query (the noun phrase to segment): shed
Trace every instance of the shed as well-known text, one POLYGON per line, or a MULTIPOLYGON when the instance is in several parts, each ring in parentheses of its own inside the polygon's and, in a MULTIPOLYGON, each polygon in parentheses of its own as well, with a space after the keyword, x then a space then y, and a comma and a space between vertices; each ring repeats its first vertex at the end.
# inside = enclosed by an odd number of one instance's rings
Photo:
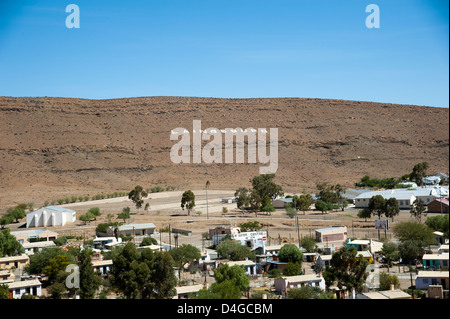
POLYGON ((436 198, 436 199, 432 201, 427 205, 428 211, 430 213, 444 213, 448 214, 449 212, 449 200, 445 198, 436 198))
POLYGON ((65 224, 75 222, 76 218, 76 212, 73 210, 57 206, 47 206, 31 212, 27 213, 26 216, 27 221, 26 228, 35 227, 61 226, 67 225, 65 224))

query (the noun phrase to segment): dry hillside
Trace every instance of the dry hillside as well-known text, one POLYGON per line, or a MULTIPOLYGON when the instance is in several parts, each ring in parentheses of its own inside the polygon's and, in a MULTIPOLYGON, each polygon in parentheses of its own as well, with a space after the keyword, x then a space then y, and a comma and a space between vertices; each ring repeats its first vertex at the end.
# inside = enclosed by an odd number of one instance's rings
POLYGON ((169 139, 171 129, 182 127, 192 131, 192 120, 202 120, 202 128, 278 128, 279 142, 279 164, 275 179, 288 191, 314 190, 316 183, 326 181, 351 186, 365 174, 375 177, 398 177, 411 171, 414 164, 423 161, 430 162, 430 173, 447 172, 449 165, 449 109, 351 101, 291 98, 243 99, 227 99, 176 97, 149 97, 103 100, 93 100, 62 98, 0 97, 0 209, 21 202, 34 202, 37 206, 44 201, 72 195, 83 195, 131 189, 137 184, 147 187, 158 185, 175 185, 180 189, 201 187, 210 179, 212 189, 235 189, 239 186, 248 186, 250 177, 258 175, 260 164, 172 164, 168 153, 175 142, 169 139))

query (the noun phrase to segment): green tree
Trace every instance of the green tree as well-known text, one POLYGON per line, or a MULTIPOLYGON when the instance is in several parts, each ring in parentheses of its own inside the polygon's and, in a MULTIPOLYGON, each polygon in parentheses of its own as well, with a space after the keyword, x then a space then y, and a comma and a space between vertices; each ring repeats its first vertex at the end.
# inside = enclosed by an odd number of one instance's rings
POLYGON ((22 219, 26 216, 25 214, 25 210, 21 207, 17 207, 8 212, 8 215, 14 218, 16 223, 18 223, 20 219, 22 219))
POLYGON ((131 215, 130 217, 130 208, 128 207, 124 207, 126 208, 123 208, 121 213, 119 213, 117 217, 118 219, 122 219, 124 222, 125 224, 127 219, 130 219, 131 215))
POLYGON ((413 181, 414 181, 419 185, 423 186, 423 178, 426 177, 426 172, 429 167, 429 166, 428 162, 421 162, 423 163, 419 163, 414 166, 412 172, 410 176, 410 180, 413 181))
POLYGON ((301 263, 297 262, 288 262, 286 266, 283 270, 283 275, 288 276, 294 276, 301 275, 302 273, 302 268, 301 263))
POLYGON ((6 225, 10 224, 14 222, 14 220, 13 216, 9 215, 10 214, 6 214, 1 217, 0 218, 0 223, 1 229, 4 229, 6 225))
MULTIPOLYGON (((212 286, 217 285, 224 284, 222 283, 228 282, 232 284, 228 287, 233 286, 238 288, 241 293, 247 290, 249 286, 249 278, 245 271, 244 266, 236 265, 230 267, 228 264, 222 264, 215 270, 214 274, 215 282, 212 286)), ((213 287, 213 291, 215 290, 213 287)))
POLYGON ((397 199, 395 198, 390 198, 386 201, 385 206, 385 214, 387 218, 391 218, 392 222, 394 221, 394 217, 398 215, 400 211, 400 210, 397 199))
POLYGON ((237 189, 234 195, 236 198, 236 203, 238 208, 240 209, 244 209, 250 206, 250 192, 247 188, 243 187, 241 187, 237 189))
POLYGON ((120 250, 112 256, 113 266, 110 272, 110 284, 128 299, 145 298, 167 298, 171 296, 175 293, 176 278, 173 271, 174 261, 168 252, 154 252, 148 248, 139 253, 133 243, 129 242, 120 250))
POLYGON ((424 203, 421 199, 416 199, 410 207, 410 213, 417 221, 421 222, 422 216, 425 216, 426 218, 426 212, 427 208, 424 203))
POLYGON ((186 208, 188 212, 188 214, 189 216, 191 212, 196 205, 195 202, 195 197, 194 193, 190 190, 188 190, 183 193, 181 201, 181 206, 183 210, 186 208))
POLYGON ((255 254, 251 251, 249 247, 240 244, 240 242, 233 241, 229 239, 224 239, 217 245, 216 250, 219 256, 223 258, 232 260, 233 261, 243 260, 244 258, 253 259, 255 258, 255 254))
POLYGON ((95 217, 93 213, 89 211, 79 217, 79 219, 85 223, 85 225, 92 220, 96 218, 95 217))
POLYGON ((275 210, 272 204, 271 199, 267 194, 263 199, 261 205, 261 211, 266 212, 274 212, 275 210))
POLYGON ((46 267, 50 265, 50 261, 53 259, 57 260, 58 256, 66 256, 68 262, 72 264, 76 264, 76 256, 78 252, 78 249, 69 250, 69 251, 64 250, 59 247, 54 248, 47 248, 40 251, 35 252, 30 258, 29 264, 25 266, 25 272, 29 274, 36 275, 41 275, 46 267))
POLYGON ((278 257, 281 262, 290 262, 297 263, 301 264, 303 260, 303 254, 297 246, 293 244, 285 244, 280 250, 278 254, 278 257))
POLYGON ((434 239, 433 230, 426 225, 422 224, 418 222, 409 221, 407 222, 402 222, 397 224, 394 228, 394 235, 402 242, 417 240, 421 242, 425 245, 434 244, 434 239))
POLYGON ((303 194, 299 196, 295 195, 294 197, 294 201, 296 206, 298 210, 303 211, 304 216, 305 214, 305 212, 309 210, 311 205, 313 202, 312 196, 308 194, 303 194))
POLYGON ((379 279, 380 281, 380 286, 379 290, 381 291, 386 290, 390 290, 390 286, 394 284, 394 288, 397 289, 400 287, 400 281, 398 277, 394 275, 390 275, 386 273, 382 272, 380 275, 379 279))
POLYGON ((157 245, 158 243, 156 239, 151 237, 145 237, 142 241, 139 246, 142 247, 144 246, 157 245))
POLYGON ((284 194, 281 186, 273 182, 274 177, 275 179, 275 174, 264 174, 257 176, 253 177, 250 182, 251 182, 253 190, 258 194, 260 199, 264 199, 267 196, 272 200, 279 196, 283 196, 284 194))
POLYGON ((181 271, 183 267, 184 264, 194 262, 196 259, 197 261, 201 258, 201 254, 199 250, 199 249, 189 244, 184 244, 178 248, 172 249, 169 252, 173 259, 178 265, 179 274, 179 278, 181 278, 181 271))
POLYGON ((322 214, 327 211, 328 211, 330 207, 328 203, 322 200, 317 200, 315 204, 316 209, 322 212, 322 214))
POLYGON ((388 242, 384 243, 379 255, 383 256, 384 260, 388 267, 388 271, 389 271, 389 267, 392 267, 393 263, 393 261, 399 258, 398 246, 395 243, 391 242, 388 242))
POLYGON ((374 195, 369 201, 368 207, 372 214, 378 216, 378 219, 381 219, 381 216, 386 213, 386 202, 385 198, 381 195, 374 195))
POLYGON ((370 210, 371 209, 365 208, 361 210, 360 209, 357 215, 360 218, 364 218, 367 223, 367 218, 370 218, 372 214, 370 210))
POLYGON ((303 247, 306 251, 310 253, 314 252, 317 246, 314 238, 307 236, 305 237, 303 237, 300 242, 301 247, 303 247))
POLYGON ((78 259, 80 279, 80 299, 93 299, 97 290, 100 286, 102 280, 94 273, 94 269, 91 261, 92 249, 85 249, 80 252, 78 259))
POLYGON ((444 237, 448 239, 449 237, 449 215, 447 214, 443 216, 438 216, 428 217, 425 222, 426 225, 435 231, 439 231, 444 233, 444 237))
POLYGON ((289 299, 334 299, 334 294, 331 292, 327 292, 323 291, 318 287, 302 286, 304 287, 298 288, 290 289, 287 295, 288 300, 289 299))
POLYGON ((425 251, 424 248, 423 242, 419 240, 409 240, 403 242, 398 245, 399 254, 402 259, 403 262, 407 264, 416 264, 416 261, 421 259, 425 251))
POLYGON ((239 226, 242 232, 259 231, 263 226, 257 221, 247 221, 249 222, 239 224, 239 226))
POLYGON ((137 185, 134 189, 129 192, 128 197, 128 198, 132 200, 136 207, 138 211, 142 206, 144 202, 144 197, 145 199, 148 195, 148 192, 144 190, 141 186, 137 185))
POLYGON ((358 258, 358 252, 355 247, 349 247, 344 247, 333 254, 330 263, 330 267, 327 266, 323 273, 324 278, 328 286, 336 282, 339 289, 343 289, 344 287, 350 292, 354 287, 357 292, 361 292, 365 281, 368 275, 366 269, 369 264, 369 262, 363 258, 358 258))
POLYGON ((91 214, 87 216, 93 216, 93 219, 96 220, 97 218, 97 217, 101 216, 100 208, 98 207, 93 207, 91 208, 86 212, 91 214))
POLYGON ((13 256, 21 254, 25 252, 24 248, 22 246, 13 235, 12 236, 9 229, 3 229, 1 230, 0 231, 0 257, 13 256))
MULTIPOLYGON (((53 258, 50 260, 48 265, 44 267, 42 271, 44 274, 48 276, 49 282, 54 283, 57 279, 59 277, 65 277, 61 275, 66 273, 65 272, 66 267, 71 263, 66 255, 57 255, 57 256, 53 258)), ((62 280, 60 281, 57 282, 62 282, 62 280)))
POLYGON ((9 299, 9 290, 8 285, 4 284, 0 284, 0 300, 5 299, 9 299))

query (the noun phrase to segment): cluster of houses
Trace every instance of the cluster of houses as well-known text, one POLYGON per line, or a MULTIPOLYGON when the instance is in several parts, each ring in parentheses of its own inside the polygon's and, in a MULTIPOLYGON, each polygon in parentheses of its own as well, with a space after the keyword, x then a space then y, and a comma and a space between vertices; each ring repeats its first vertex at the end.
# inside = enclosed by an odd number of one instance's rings
MULTIPOLYGON (((350 240, 347 235, 347 226, 335 226, 315 230, 316 244, 320 253, 316 252, 309 253, 304 250, 304 261, 314 267, 297 276, 283 276, 273 279, 272 286, 275 292, 282 295, 292 288, 298 288, 306 285, 324 290, 325 282, 319 270, 330 265, 332 253, 344 246, 354 246, 358 251, 358 258, 363 258, 373 263, 375 259, 375 254, 382 249, 382 243, 374 240, 350 240)), ((25 249, 25 253, 19 256, 0 257, 0 284, 8 285, 10 293, 10 298, 21 298, 24 293, 40 296, 42 292, 42 278, 38 276, 31 276, 24 274, 23 269, 30 261, 30 256, 40 250, 55 246, 53 241, 59 237, 57 233, 48 230, 32 229, 34 230, 17 231, 12 233, 25 249)), ((278 260, 278 253, 284 244, 274 245, 267 245, 267 235, 266 231, 241 232, 235 227, 226 228, 220 227, 210 229, 211 239, 217 243, 228 233, 233 239, 250 248, 257 253, 256 260, 230 261, 214 259, 206 250, 202 252, 202 257, 196 265, 204 269, 212 270, 224 263, 243 266, 247 274, 254 278, 264 278, 273 269, 283 270, 287 264, 278 260)), ((430 289, 440 284, 444 291, 448 291, 448 265, 449 259, 448 244, 442 244, 436 254, 424 254, 423 259, 424 271, 419 271, 415 277, 416 289, 430 289), (438 269, 447 271, 436 271, 438 269)), ((109 249, 117 245, 123 245, 121 239, 115 236, 114 229, 110 229, 103 237, 94 238, 94 253, 92 257, 93 268, 101 275, 107 275, 113 265, 111 260, 103 260, 102 250, 109 249)), ((155 225, 151 223, 144 224, 130 224, 119 228, 120 235, 142 237, 155 235, 155 225)), ((384 292, 367 291, 352 297, 356 299, 395 299, 410 298, 411 296, 397 289, 384 292)), ((177 287, 177 298, 185 298, 203 288, 203 283, 198 285, 177 287)), ((142 249, 149 248, 153 250, 169 249, 159 244, 137 248, 142 249)))
MULTIPOLYGON (((58 232, 39 229, 51 226, 62 226, 76 221, 76 212, 70 209, 54 206, 47 206, 26 214, 26 230, 10 232, 24 248, 25 253, 18 256, 0 257, 0 283, 9 286, 10 298, 21 298, 25 293, 38 296, 42 294, 42 278, 38 276, 29 276, 23 272, 24 267, 28 264, 32 255, 38 251, 57 246, 54 242, 58 237, 58 232)), ((344 246, 354 246, 358 251, 358 258, 365 258, 371 265, 376 260, 376 254, 382 249, 383 243, 373 240, 349 240, 345 225, 316 229, 314 235, 318 252, 303 252, 305 262, 314 267, 305 271, 300 276, 284 276, 273 279, 272 286, 276 293, 285 294, 289 289, 305 286, 310 286, 325 290, 325 282, 320 270, 330 265, 332 254, 344 246)), ((227 236, 256 252, 256 260, 228 261, 218 260, 210 250, 202 249, 202 257, 197 264, 202 269, 212 270, 224 263, 243 266, 246 273, 254 278, 265 278, 272 270, 277 269, 282 273, 287 264, 278 259, 278 253, 284 244, 272 245, 268 244, 267 232, 263 231, 242 232, 238 227, 218 227, 209 230, 209 237, 213 246, 217 245, 227 236)), ((378 191, 346 189, 342 196, 358 208, 365 208, 373 196, 380 195, 387 199, 395 197, 401 209, 409 209, 411 204, 417 199, 421 199, 428 207, 428 212, 449 213, 449 187, 440 186, 436 179, 428 178, 425 183, 430 184, 422 188, 412 184, 406 188, 378 191)), ((99 274, 107 275, 112 266, 112 261, 103 259, 102 251, 124 244, 121 237, 133 237, 132 241, 137 245, 145 238, 150 236, 158 240, 158 234, 155 233, 156 227, 153 223, 123 225, 117 228, 109 227, 105 233, 99 234, 93 241, 92 265, 99 274)), ((448 290, 449 264, 448 242, 444 240, 442 233, 434 232, 439 249, 436 253, 423 255, 423 271, 418 272, 415 276, 416 289, 428 290, 429 295, 438 297, 448 290)), ((358 299, 396 299, 409 298, 411 296, 395 289, 384 292, 367 291, 352 298, 358 299)), ((177 298, 183 298, 202 289, 204 285, 177 287, 177 298)), ((137 249, 167 250, 174 246, 159 240, 159 245, 141 246, 137 249)), ((292 198, 278 198, 272 202, 275 208, 283 208, 292 202, 292 198)), ((222 200, 227 203, 235 202, 234 197, 222 200)))

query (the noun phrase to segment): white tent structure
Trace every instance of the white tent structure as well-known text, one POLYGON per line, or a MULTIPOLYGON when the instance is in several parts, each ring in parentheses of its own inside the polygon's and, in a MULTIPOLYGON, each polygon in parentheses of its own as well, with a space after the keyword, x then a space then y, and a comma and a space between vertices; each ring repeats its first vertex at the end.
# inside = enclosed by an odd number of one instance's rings
POLYGON ((68 222, 75 222, 76 218, 76 212, 73 210, 55 206, 47 206, 26 214, 27 222, 26 228, 35 227, 62 226, 64 226, 68 222))

